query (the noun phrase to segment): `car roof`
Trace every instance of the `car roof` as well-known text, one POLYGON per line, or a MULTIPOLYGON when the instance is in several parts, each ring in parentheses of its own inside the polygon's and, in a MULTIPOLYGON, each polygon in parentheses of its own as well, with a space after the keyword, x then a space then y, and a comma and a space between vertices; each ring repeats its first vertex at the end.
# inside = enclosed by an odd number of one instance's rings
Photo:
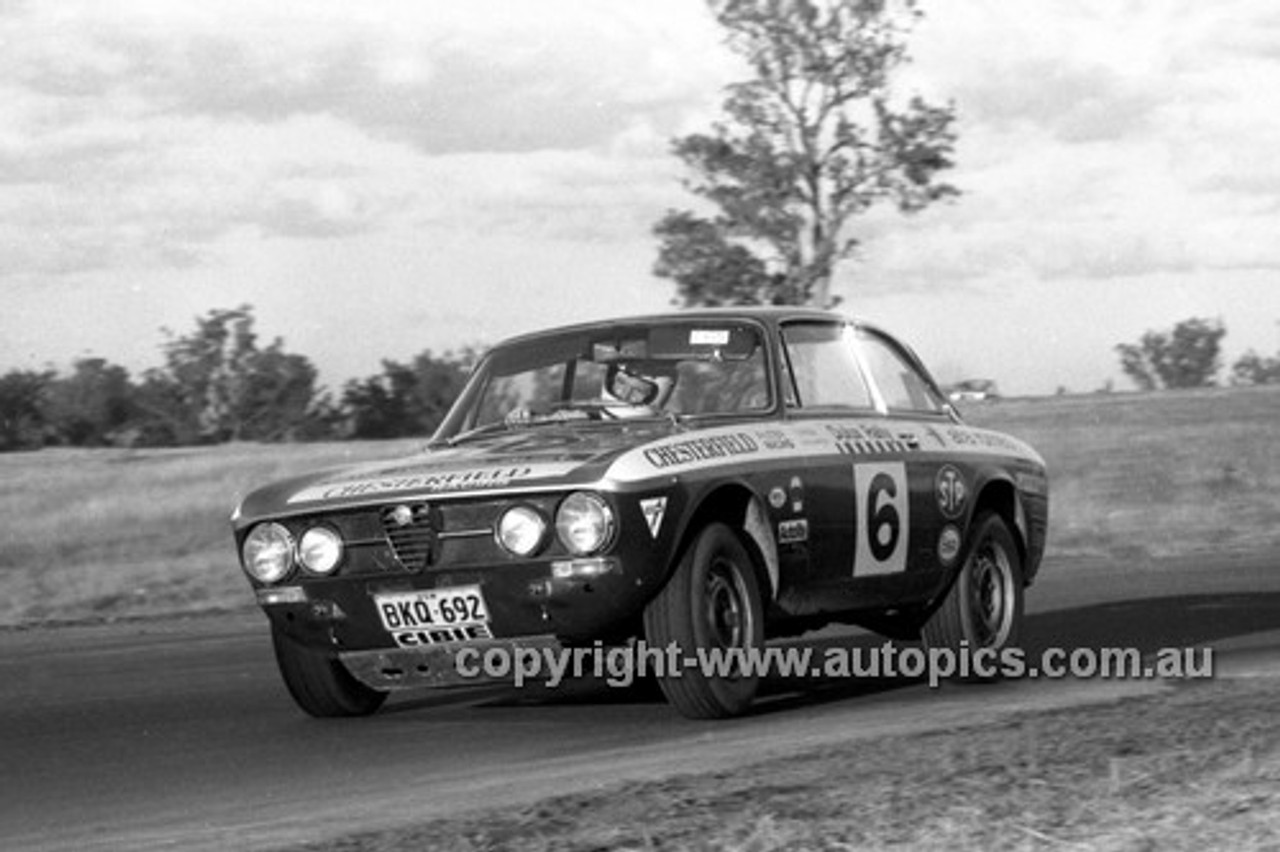
POLYGON ((838 312, 805 306, 771 306, 764 306, 698 307, 659 313, 626 315, 547 328, 517 335, 502 340, 500 344, 516 343, 549 335, 582 331, 618 324, 659 324, 676 321, 685 322, 703 319, 710 321, 753 320, 772 326, 786 320, 818 320, 852 322, 860 327, 875 328, 874 326, 838 312))

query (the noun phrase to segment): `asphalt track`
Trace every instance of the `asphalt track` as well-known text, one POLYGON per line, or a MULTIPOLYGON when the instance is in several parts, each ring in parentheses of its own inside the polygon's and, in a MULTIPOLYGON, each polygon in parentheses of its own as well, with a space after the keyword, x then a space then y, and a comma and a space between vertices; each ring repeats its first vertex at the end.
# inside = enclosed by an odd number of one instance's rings
MULTIPOLYGON (((559 792, 594 788, 614 781, 727 768, 829 742, 954 727, 1032 708, 1071 706, 1161 688, 1154 682, 1020 680, 985 686, 932 688, 909 681, 770 682, 754 714, 720 724, 687 722, 651 695, 584 682, 553 691, 493 686, 395 697, 381 714, 364 720, 314 721, 296 711, 277 679, 264 621, 256 612, 231 616, 0 632, 0 850, 262 849, 417 821, 470 809, 517 804, 559 792)), ((1214 647, 1219 675, 1250 670, 1280 675, 1280 559, 1182 561, 1148 569, 1118 565, 1049 565, 1031 594, 1025 646, 1033 653, 1045 647, 1214 647)), ((826 642, 870 641, 847 635, 826 642)))

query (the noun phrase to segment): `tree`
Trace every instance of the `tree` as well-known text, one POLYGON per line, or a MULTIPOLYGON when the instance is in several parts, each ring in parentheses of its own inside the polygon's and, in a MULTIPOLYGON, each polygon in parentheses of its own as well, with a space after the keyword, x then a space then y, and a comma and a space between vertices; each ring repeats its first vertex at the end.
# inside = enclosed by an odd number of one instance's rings
POLYGON ((182 336, 172 335, 164 347, 165 367, 147 372, 138 399, 150 417, 150 429, 157 435, 168 434, 174 443, 218 442, 232 440, 283 440, 306 430, 314 399, 317 372, 307 357, 286 353, 279 337, 264 349, 258 346, 251 305, 243 305, 233 310, 217 309, 196 320, 195 332, 182 336))
POLYGON ((40 448, 44 444, 46 423, 44 409, 45 394, 55 375, 52 371, 13 370, 0 377, 0 451, 40 448))
POLYGON ((673 151, 694 175, 684 185, 717 209, 710 219, 689 211, 670 210, 653 229, 661 244, 655 274, 676 281, 680 300, 687 305, 732 302, 830 305, 831 277, 838 262, 850 256, 858 242, 847 234, 848 222, 880 201, 891 201, 907 214, 959 192, 936 177, 952 165, 954 107, 932 105, 917 96, 902 104, 891 93, 890 78, 908 60, 904 40, 920 14, 916 0, 707 0, 732 49, 749 63, 753 78, 730 86, 723 107, 724 116, 709 132, 675 139, 673 151))
POLYGON ((1255 351, 1250 349, 1236 361, 1232 368, 1232 383, 1238 385, 1257 385, 1280 384, 1280 354, 1273 358, 1261 356, 1255 351))
POLYGON ((1154 390, 1158 388, 1194 388, 1212 385, 1220 366, 1220 344, 1227 331, 1220 321, 1192 318, 1179 323, 1169 332, 1147 331, 1136 344, 1120 344, 1115 348, 1119 354, 1123 371, 1143 390, 1154 390))
POLYGON ((409 365, 390 360, 382 360, 383 373, 361 380, 351 380, 344 388, 341 405, 348 414, 350 437, 375 439, 430 435, 436 429, 464 383, 476 353, 469 350, 458 353, 447 352, 438 357, 428 350, 416 356, 409 365))
POLYGON ((80 359, 74 362, 71 375, 50 382, 45 405, 45 416, 53 438, 58 442, 76 446, 101 446, 113 443, 119 431, 127 425, 135 413, 133 401, 134 389, 127 370, 104 359, 94 357, 80 359))

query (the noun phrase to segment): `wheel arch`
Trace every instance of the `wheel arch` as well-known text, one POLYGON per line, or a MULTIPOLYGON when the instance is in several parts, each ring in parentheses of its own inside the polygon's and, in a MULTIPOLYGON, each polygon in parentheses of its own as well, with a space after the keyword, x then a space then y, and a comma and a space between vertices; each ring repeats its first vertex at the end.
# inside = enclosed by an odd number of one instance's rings
POLYGON ((720 483, 700 496, 680 529, 678 542, 666 571, 668 578, 694 542, 699 532, 711 523, 722 522, 737 533, 750 558, 767 603, 776 599, 779 582, 779 565, 776 541, 762 499, 744 482, 720 483))
POLYGON ((1025 565, 1028 557, 1027 524, 1025 513, 1020 503, 1017 490, 1013 482, 1005 477, 995 477, 990 479, 980 487, 970 518, 970 528, 984 511, 992 511, 1001 517, 1009 528, 1018 550, 1018 554, 1021 564, 1025 565))

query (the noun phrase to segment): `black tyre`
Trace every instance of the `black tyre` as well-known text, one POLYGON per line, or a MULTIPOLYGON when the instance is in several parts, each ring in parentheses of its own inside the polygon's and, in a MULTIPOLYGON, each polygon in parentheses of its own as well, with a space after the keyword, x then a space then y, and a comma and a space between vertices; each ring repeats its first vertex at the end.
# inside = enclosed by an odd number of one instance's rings
MULTIPOLYGON (((1004 519, 994 512, 983 512, 973 522, 969 553, 944 602, 924 626, 923 633, 926 646, 958 650, 966 645, 970 652, 982 649, 998 650, 1017 645, 1020 638, 1024 607, 1024 585, 1020 551, 1004 519)), ((975 674, 962 680, 983 681, 993 678, 975 674)))
POLYGON ((378 710, 387 698, 387 693, 370 688, 354 678, 340 661, 330 654, 305 647, 273 627, 272 635, 277 663, 283 680, 291 696, 302 710, 312 716, 321 718, 363 716, 371 714, 378 710))
MULTIPOLYGON (((702 530, 684 555, 668 583, 646 609, 644 617, 645 633, 651 648, 667 648, 673 641, 680 650, 680 659, 695 659, 699 649, 761 648, 763 644, 763 609, 757 576, 746 549, 731 529, 722 523, 712 523, 702 530)), ((758 688, 758 673, 718 673, 689 666, 676 673, 666 672, 657 680, 665 697, 681 714, 694 719, 723 718, 741 714, 750 707, 758 688)))

